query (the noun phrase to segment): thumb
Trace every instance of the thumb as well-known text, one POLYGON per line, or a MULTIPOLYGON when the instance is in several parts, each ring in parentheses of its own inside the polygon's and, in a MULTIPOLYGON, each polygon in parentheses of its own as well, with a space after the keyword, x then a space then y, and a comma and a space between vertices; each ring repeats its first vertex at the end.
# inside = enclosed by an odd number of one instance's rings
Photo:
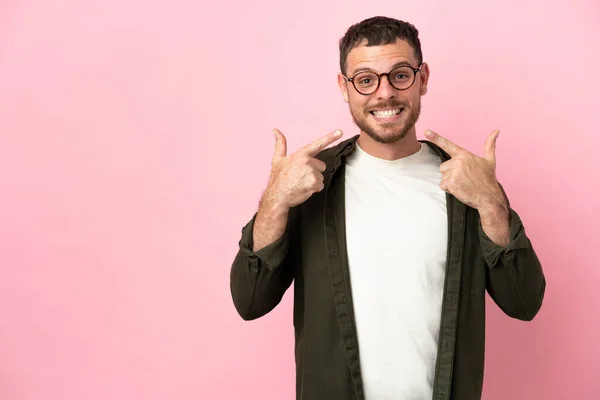
POLYGON ((280 157, 285 157, 287 153, 287 144, 285 136, 278 130, 274 128, 273 132, 276 140, 274 154, 273 158, 280 157))
POLYGON ((496 149, 496 142, 500 132, 499 130, 494 130, 486 139, 484 151, 485 151, 485 158, 495 163, 496 159, 495 151, 496 149))

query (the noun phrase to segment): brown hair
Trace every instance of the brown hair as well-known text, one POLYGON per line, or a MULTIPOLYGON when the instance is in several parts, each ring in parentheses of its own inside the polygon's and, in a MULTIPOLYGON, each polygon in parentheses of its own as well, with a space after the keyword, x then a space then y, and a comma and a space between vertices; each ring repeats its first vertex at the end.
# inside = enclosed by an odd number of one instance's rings
POLYGON ((406 40, 410 44, 420 66, 423 59, 420 41, 418 35, 418 30, 410 23, 392 18, 380 16, 376 16, 364 20, 351 26, 340 40, 339 44, 340 58, 340 68, 342 73, 345 74, 347 59, 348 55, 352 49, 360 44, 363 40, 367 39, 367 46, 375 46, 393 43, 398 39, 406 40))

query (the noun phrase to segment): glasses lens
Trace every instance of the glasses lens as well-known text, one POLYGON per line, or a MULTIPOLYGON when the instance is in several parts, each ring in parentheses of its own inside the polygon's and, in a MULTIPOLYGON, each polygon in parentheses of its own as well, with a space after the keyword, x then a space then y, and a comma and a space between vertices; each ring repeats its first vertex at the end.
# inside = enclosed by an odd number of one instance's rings
POLYGON ((390 83, 396 88, 400 90, 406 89, 412 85, 415 76, 415 72, 411 68, 402 66, 404 67, 399 67, 391 71, 389 75, 390 83))
POLYGON ((378 85, 378 77, 375 73, 369 72, 363 72, 358 74, 354 77, 353 82, 357 91, 363 94, 369 94, 375 91, 378 85))

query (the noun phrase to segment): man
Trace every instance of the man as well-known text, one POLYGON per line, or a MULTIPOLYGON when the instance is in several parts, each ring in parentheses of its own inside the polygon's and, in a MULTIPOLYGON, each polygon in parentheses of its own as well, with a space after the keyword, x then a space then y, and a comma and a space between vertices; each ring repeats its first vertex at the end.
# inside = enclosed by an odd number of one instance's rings
POLYGON ((236 309, 245 320, 260 318, 275 307, 294 280, 294 314, 297 400, 365 399, 369 400, 408 399, 481 399, 483 376, 485 324, 485 290, 507 315, 522 320, 532 320, 540 309, 546 284, 542 269, 517 213, 512 209, 495 175, 495 148, 498 130, 489 134, 481 158, 429 130, 424 141, 417 140, 415 125, 420 113, 420 97, 426 94, 430 69, 423 61, 418 32, 410 23, 377 16, 350 27, 340 42, 339 88, 361 133, 328 149, 324 148, 342 137, 340 131, 333 132, 288 155, 284 134, 275 130, 276 143, 270 179, 256 214, 243 229, 239 250, 231 269, 231 292, 236 309))

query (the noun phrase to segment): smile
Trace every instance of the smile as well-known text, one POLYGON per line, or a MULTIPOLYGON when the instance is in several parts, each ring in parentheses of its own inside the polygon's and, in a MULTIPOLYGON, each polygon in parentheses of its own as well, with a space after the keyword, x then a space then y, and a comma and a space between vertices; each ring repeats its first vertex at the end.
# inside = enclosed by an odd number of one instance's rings
POLYGON ((369 112, 377 118, 388 118, 393 117, 399 114, 403 111, 403 108, 395 108, 397 109, 381 110, 373 110, 369 112))

